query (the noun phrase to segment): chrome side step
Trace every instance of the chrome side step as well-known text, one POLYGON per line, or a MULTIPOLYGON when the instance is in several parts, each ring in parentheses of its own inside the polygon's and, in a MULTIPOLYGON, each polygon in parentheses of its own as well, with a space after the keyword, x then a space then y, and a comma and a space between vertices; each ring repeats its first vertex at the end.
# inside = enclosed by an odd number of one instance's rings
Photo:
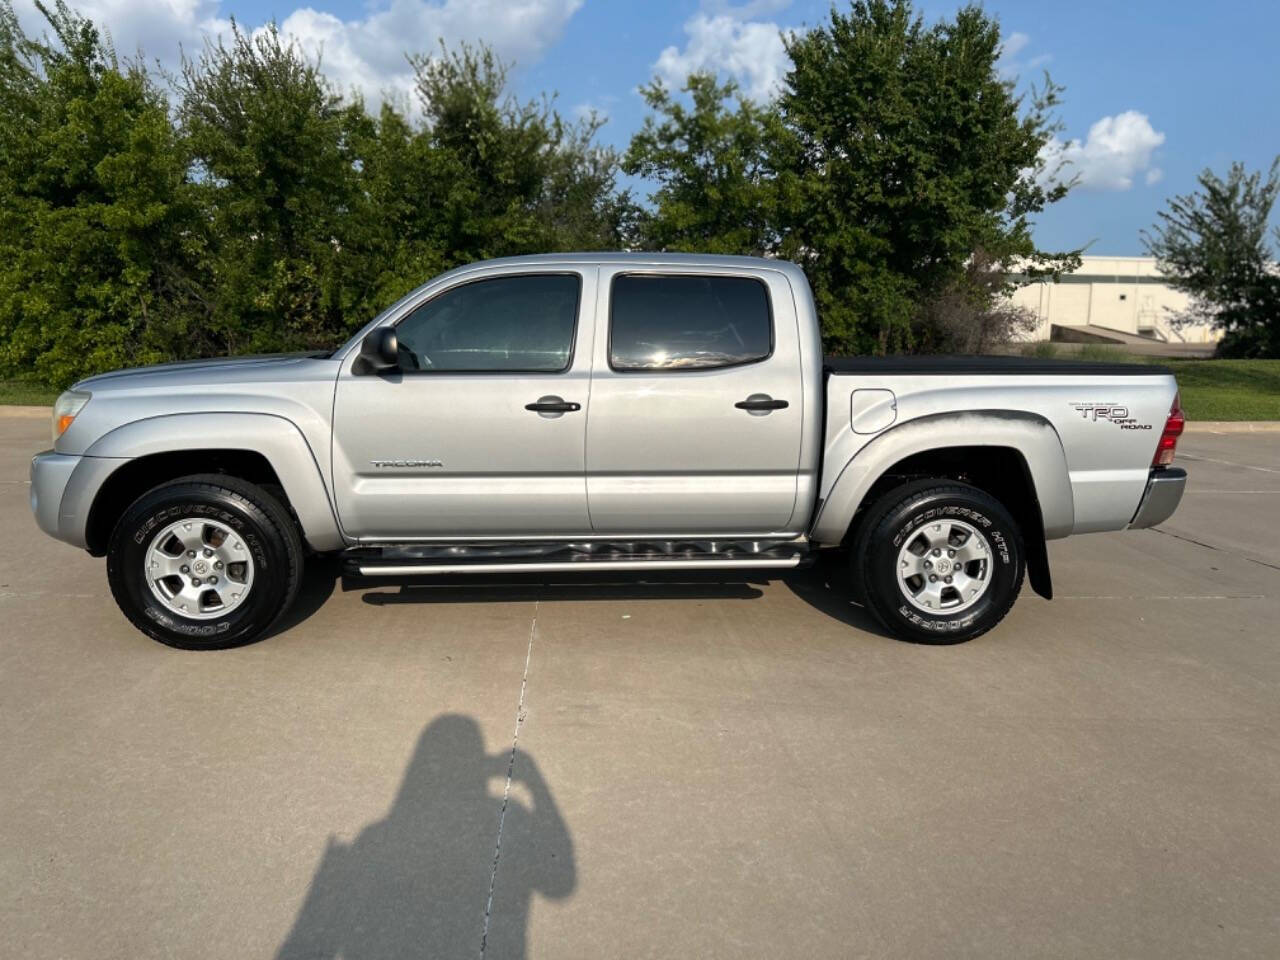
POLYGON ((361 576, 407 576, 485 573, 558 572, 612 570, 617 571, 723 570, 742 569, 783 569, 798 567, 802 558, 799 554, 782 557, 739 559, 624 559, 563 561, 501 562, 478 561, 459 563, 386 563, 352 564, 361 576))

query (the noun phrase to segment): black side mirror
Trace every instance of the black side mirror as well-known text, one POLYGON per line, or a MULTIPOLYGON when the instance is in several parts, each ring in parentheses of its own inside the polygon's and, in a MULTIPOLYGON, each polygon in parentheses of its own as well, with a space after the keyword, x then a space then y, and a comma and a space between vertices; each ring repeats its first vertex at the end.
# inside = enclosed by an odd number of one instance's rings
POLYGON ((399 369, 398 338, 393 327, 379 327, 367 334, 361 344, 357 366, 354 372, 365 373, 380 373, 399 369))

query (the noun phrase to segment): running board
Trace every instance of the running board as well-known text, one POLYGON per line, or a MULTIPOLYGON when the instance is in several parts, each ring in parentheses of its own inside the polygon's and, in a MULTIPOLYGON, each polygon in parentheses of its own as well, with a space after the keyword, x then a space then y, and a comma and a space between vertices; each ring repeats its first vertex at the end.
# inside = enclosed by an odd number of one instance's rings
POLYGON ((728 570, 753 569, 783 569, 798 567, 802 559, 798 554, 787 557, 752 559, 689 559, 681 560, 653 559, 508 562, 427 563, 351 563, 360 576, 409 576, 463 574, 546 572, 615 571, 728 570))
POLYGON ((546 542, 512 541, 493 543, 451 544, 411 543, 352 548, 344 556, 344 570, 351 576, 408 576, 470 573, 481 574, 530 572, 537 573, 559 573, 589 570, 640 572, 644 571, 790 569, 810 561, 809 543, 803 537, 780 540, 682 540, 579 542, 546 542))

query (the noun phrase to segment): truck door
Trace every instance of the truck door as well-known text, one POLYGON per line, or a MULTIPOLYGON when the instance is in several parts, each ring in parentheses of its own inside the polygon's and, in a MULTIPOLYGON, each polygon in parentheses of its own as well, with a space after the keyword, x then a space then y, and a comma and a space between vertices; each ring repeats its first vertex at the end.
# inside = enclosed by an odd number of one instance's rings
POLYGON ((600 270, 600 291, 608 306, 600 311, 587 426, 587 490, 593 528, 599 533, 696 535, 757 534, 787 531, 795 506, 803 421, 801 360, 794 305, 787 279, 774 271, 609 265, 600 270))
POLYGON ((405 308, 395 323, 400 349, 400 370, 391 374, 363 375, 349 356, 338 379, 333 424, 333 466, 336 504, 345 532, 363 539, 397 540, 590 533, 583 466, 597 270, 555 267, 467 276, 405 308))

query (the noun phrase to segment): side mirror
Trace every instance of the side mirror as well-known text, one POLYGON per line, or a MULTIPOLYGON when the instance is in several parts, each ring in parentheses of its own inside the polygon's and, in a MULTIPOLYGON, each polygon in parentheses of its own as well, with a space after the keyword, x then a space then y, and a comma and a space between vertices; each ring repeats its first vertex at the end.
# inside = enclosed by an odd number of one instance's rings
POLYGON ((361 343, 357 372, 366 373, 380 373, 399 369, 398 338, 393 327, 379 327, 367 334, 361 343))

